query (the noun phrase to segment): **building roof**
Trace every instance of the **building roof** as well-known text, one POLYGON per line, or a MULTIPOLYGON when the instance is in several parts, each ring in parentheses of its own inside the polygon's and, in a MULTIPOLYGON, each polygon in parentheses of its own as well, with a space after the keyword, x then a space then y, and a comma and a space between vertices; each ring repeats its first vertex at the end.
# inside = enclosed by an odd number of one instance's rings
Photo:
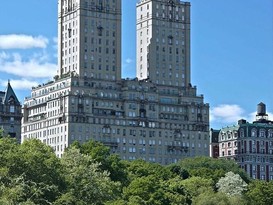
POLYGON ((221 129, 221 132, 232 131, 238 131, 239 127, 239 125, 235 125, 231 126, 228 126, 221 129))
POLYGON ((273 128, 273 124, 271 122, 273 121, 267 121, 263 123, 264 122, 256 122, 256 121, 252 123, 248 123, 240 125, 240 127, 255 127, 259 128, 257 127, 264 128, 273 128))
POLYGON ((20 105, 20 103, 10 84, 10 82, 8 82, 7 88, 6 88, 4 97, 3 98, 3 103, 7 104, 12 102, 12 103, 16 105, 20 105))

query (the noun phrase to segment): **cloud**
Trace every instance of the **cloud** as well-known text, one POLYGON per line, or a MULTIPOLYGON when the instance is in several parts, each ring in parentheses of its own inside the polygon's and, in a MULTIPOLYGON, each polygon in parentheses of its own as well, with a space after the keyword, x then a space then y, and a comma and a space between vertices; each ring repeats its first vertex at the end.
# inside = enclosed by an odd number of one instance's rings
MULTIPOLYGON (((247 118, 246 118, 248 122, 252 122, 256 120, 256 116, 257 112, 253 112, 249 114, 247 118)), ((267 112, 268 116, 268 119, 272 121, 273 119, 273 113, 267 112)))
POLYGON ((11 54, 8 59, 5 55, 2 59, 0 54, 0 72, 4 72, 10 74, 25 78, 48 78, 48 77, 52 78, 56 73, 57 69, 57 65, 53 63, 47 62, 48 58, 47 58, 46 54, 34 54, 32 58, 27 60, 23 60, 21 55, 17 53, 16 53, 11 54))
POLYGON ((124 61, 128 64, 130 64, 134 61, 130 58, 128 58, 124 61))
POLYGON ((53 40, 54 43, 57 44, 58 44, 58 37, 54 37, 53 40))
POLYGON ((210 117, 211 121, 216 122, 216 121, 222 123, 234 123, 238 121, 240 119, 244 118, 243 115, 245 111, 238 105, 235 104, 231 105, 227 104, 224 104, 220 105, 211 109, 210 114, 211 115, 210 117))
POLYGON ((40 48, 46 48, 48 43, 48 39, 42 36, 32 37, 34 36, 25 35, 21 34, 19 35, 15 34, 11 34, 9 35, 0 35, 0 49, 21 49, 40 48))
MULTIPOLYGON (((12 87, 17 90, 30 90, 33 86, 37 86, 39 83, 35 81, 24 79, 21 79, 17 80, 10 80, 12 87)), ((8 82, 3 80, 0 80, 0 84, 4 87, 6 87, 8 82)))
POLYGON ((4 59, 3 60, 10 58, 10 55, 9 54, 5 52, 1 52, 0 55, 0 59, 4 59))

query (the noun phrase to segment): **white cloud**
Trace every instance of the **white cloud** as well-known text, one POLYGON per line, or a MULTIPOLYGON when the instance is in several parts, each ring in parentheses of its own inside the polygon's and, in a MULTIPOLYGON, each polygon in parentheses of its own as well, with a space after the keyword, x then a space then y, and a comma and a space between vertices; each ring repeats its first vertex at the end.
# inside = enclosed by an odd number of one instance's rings
POLYGON ((125 62, 128 64, 132 63, 134 61, 130 58, 127 58, 125 62))
POLYGON ((249 114, 247 120, 248 121, 250 122, 255 121, 257 112, 253 112, 249 114))
POLYGON ((54 37, 53 40, 54 43, 57 44, 58 44, 58 37, 54 37))
POLYGON ((211 115, 210 117, 211 121, 215 122, 226 123, 235 123, 239 120, 243 118, 244 110, 238 105, 232 104, 234 105, 223 104, 221 105, 220 105, 211 109, 210 114, 211 115))
MULTIPOLYGON (((13 89, 22 90, 30 90, 33 86, 37 86, 39 83, 35 81, 24 79, 20 79, 18 80, 12 80, 10 81, 13 89)), ((4 88, 6 86, 8 82, 6 81, 1 80, 0 83, 4 88)))
POLYGON ((9 54, 5 52, 1 52, 0 55, 0 59, 4 59, 3 60, 10 58, 10 55, 9 54))
POLYGON ((268 112, 268 114, 267 112, 269 120, 273 121, 273 113, 268 112))
MULTIPOLYGON (((256 120, 256 116, 257 112, 253 112, 249 114, 247 118, 248 123, 249 122, 252 122, 256 120)), ((273 119, 273 113, 267 112, 268 116, 268 119, 272 121, 273 119)))
MULTIPOLYGON (((246 113, 244 109, 242 109, 239 105, 233 104, 223 104, 212 108, 210 111, 210 120, 211 124, 219 126, 227 126, 231 124, 237 124, 238 120, 243 119, 244 119, 251 123, 256 120, 256 112, 246 113)), ((273 120, 273 113, 267 112, 269 121, 270 120, 273 120)))
POLYGON ((31 59, 27 60, 23 60, 21 55, 17 53, 13 53, 7 60, 6 55, 5 58, 1 58, 1 54, 0 57, 0 72, 4 72, 10 74, 25 78, 48 78, 48 77, 52 78, 56 73, 57 69, 57 65, 53 63, 46 62, 47 58, 46 53, 44 54, 34 54, 34 55, 31 59))
POLYGON ((39 48, 46 48, 48 43, 48 39, 42 36, 39 36, 35 37, 21 34, 19 35, 15 34, 12 34, 8 35, 0 35, 0 49, 20 49, 39 48))

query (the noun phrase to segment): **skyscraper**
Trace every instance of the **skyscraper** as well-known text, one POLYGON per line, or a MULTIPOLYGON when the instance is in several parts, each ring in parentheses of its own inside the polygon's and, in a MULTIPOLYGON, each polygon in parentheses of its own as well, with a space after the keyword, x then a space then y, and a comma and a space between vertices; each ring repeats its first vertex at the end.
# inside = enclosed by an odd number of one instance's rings
POLYGON ((62 76, 70 72, 72 72, 82 77, 87 77, 110 80, 121 80, 121 0, 59 0, 58 5, 58 28, 59 32, 58 36, 59 42, 59 66, 58 75, 62 76))
POLYGON ((160 0, 156 1, 152 0, 141 0, 137 5, 137 75, 138 79, 149 79, 156 84, 171 85, 184 87, 189 85, 190 81, 190 3, 186 2, 182 2, 179 0, 160 0))
MULTIPOLYGON (((197 95, 197 88, 190 85, 189 48, 189 31, 179 29, 184 23, 173 21, 171 27, 167 26, 165 39, 168 43, 164 47, 168 52, 168 58, 175 58, 164 63, 168 66, 169 73, 164 76, 157 76, 167 68, 165 67, 156 68, 143 64, 143 68, 150 71, 149 76, 130 79, 121 79, 120 59, 121 39, 121 0, 79 0, 71 1, 59 0, 59 65, 58 74, 53 81, 38 86, 32 89, 31 97, 25 99, 23 111, 24 115, 22 129, 22 141, 29 138, 36 138, 53 147, 57 155, 61 156, 65 148, 75 141, 84 142, 90 139, 101 142, 110 147, 112 152, 120 155, 122 159, 131 160, 140 158, 148 161, 166 164, 176 162, 182 158, 200 155, 209 156, 209 105, 205 103, 202 95, 197 95), (179 68, 172 71, 170 67, 177 64, 179 68), (170 35, 170 30, 177 27, 170 35), (166 38, 172 34, 174 38, 166 38), (175 52, 178 47, 178 54, 175 52), (178 55, 178 62, 175 61, 178 55), (175 32, 179 32, 178 37, 175 32)), ((150 43, 157 35, 153 33, 147 41, 142 40, 142 47, 153 47, 154 51, 146 55, 150 63, 163 65, 163 61, 157 60, 157 45, 163 50, 163 44, 150 43)), ((177 3, 179 12, 185 13, 188 17, 183 17, 189 21, 189 4, 177 3)), ((156 8, 159 1, 145 0, 156 8)), ((163 33, 163 28, 158 28, 159 32, 163 33)), ((172 11, 176 14, 176 6, 172 11)), ((140 4, 136 7, 140 9, 140 4)), ((184 27, 189 29, 189 25, 184 27)))

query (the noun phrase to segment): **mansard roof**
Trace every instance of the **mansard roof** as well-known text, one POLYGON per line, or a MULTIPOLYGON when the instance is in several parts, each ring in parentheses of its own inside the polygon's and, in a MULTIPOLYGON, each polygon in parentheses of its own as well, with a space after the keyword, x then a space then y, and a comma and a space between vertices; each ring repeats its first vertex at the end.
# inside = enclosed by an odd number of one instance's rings
POLYGON ((20 105, 20 103, 12 88, 10 84, 10 83, 9 81, 6 89, 5 94, 3 101, 6 105, 7 104, 11 103, 16 105, 20 105))

